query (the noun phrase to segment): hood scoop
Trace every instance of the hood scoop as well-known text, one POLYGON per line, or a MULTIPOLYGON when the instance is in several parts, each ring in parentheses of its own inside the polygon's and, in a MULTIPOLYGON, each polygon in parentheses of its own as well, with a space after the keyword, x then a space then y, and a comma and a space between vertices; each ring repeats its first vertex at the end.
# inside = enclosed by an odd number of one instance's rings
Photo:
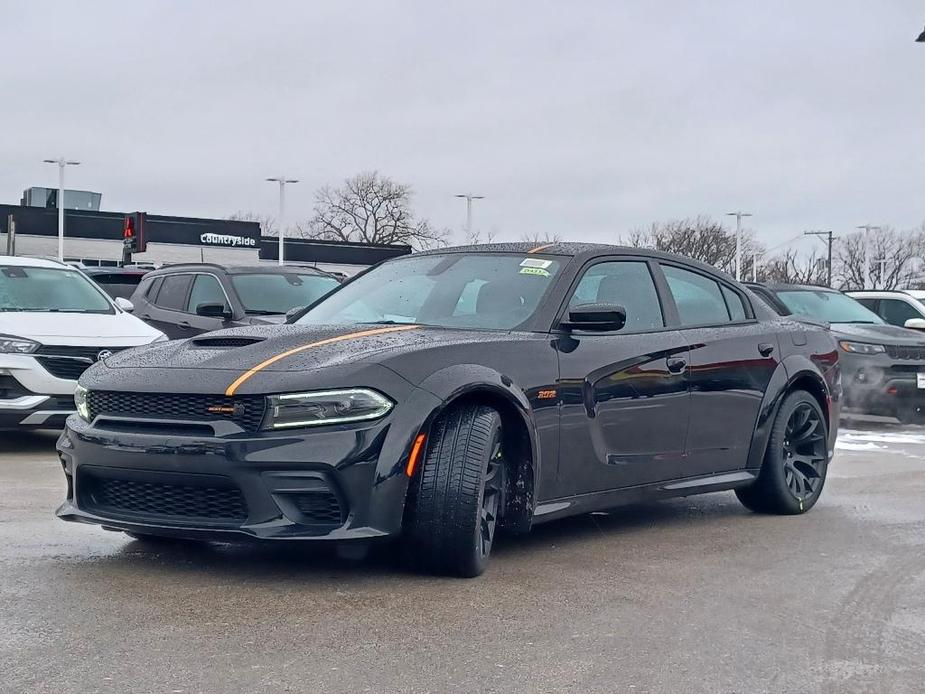
POLYGON ((262 342, 267 338, 259 337, 238 337, 228 336, 226 337, 209 337, 195 338, 191 340, 191 344, 195 347, 204 348, 234 348, 248 346, 262 342))

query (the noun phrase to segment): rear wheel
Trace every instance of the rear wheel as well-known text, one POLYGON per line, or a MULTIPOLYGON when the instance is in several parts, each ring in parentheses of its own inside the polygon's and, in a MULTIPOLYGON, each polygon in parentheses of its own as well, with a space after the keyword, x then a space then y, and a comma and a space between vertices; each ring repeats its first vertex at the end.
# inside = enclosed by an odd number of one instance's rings
POLYGON ((780 407, 771 432, 764 460, 757 479, 753 484, 736 490, 736 495, 743 504, 752 511, 776 514, 799 514, 808 511, 816 502, 824 486, 827 469, 827 428, 824 414, 815 398, 806 391, 794 391, 786 396, 780 407))
POLYGON ((925 423, 925 408, 913 403, 904 403, 896 407, 894 415, 902 424, 918 424, 925 423))
POLYGON ((431 571, 467 577, 477 576, 484 571, 491 551, 502 507, 505 471, 502 447, 502 425, 500 415, 492 408, 475 403, 451 408, 433 424, 420 470, 412 481, 405 522, 406 549, 415 563, 431 571))

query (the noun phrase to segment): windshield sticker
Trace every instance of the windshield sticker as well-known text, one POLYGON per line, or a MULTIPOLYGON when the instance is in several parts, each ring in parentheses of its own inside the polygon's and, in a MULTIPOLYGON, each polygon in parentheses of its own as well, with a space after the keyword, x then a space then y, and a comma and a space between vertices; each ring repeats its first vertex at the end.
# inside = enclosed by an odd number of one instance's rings
POLYGON ((545 277, 549 277, 550 273, 546 270, 541 268, 523 267, 519 270, 519 274, 532 275, 540 276, 545 277))
POLYGON ((521 267, 547 269, 552 263, 552 261, 535 258, 527 258, 522 260, 520 264, 521 267))

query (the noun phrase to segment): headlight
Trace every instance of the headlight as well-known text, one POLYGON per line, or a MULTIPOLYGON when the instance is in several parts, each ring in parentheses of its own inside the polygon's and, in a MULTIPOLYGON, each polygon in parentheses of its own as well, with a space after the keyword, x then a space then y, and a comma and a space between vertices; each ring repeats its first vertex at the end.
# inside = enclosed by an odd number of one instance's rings
POLYGON ((88 389, 78 384, 74 395, 74 399, 77 413, 81 418, 89 423, 90 421, 90 415, 87 400, 88 389))
POLYGON ((39 348, 39 343, 23 338, 6 335, 0 335, 0 353, 30 354, 39 348))
POLYGON ((392 409, 393 403, 387 397, 371 389, 359 388, 268 396, 268 412, 264 428, 273 429, 304 427, 372 420, 382 417, 392 409))
POLYGON ((839 342, 839 344, 844 351, 851 353, 872 355, 886 352, 883 345, 867 343, 844 341, 839 342))

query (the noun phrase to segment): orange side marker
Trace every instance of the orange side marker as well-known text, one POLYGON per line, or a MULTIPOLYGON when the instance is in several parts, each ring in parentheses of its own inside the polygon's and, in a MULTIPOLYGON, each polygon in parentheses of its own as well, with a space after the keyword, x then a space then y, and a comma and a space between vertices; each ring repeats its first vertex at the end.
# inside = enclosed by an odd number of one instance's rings
POLYGON ((391 327, 366 330, 325 339, 310 343, 285 351, 258 364, 241 375, 226 389, 225 395, 230 398, 241 385, 258 372, 285 358, 312 348, 358 338, 415 329, 420 326, 414 325, 402 325, 391 327))
POLYGON ((420 433, 415 439, 408 460, 405 471, 407 477, 411 478, 414 474, 420 459, 426 437, 424 433, 420 433))

